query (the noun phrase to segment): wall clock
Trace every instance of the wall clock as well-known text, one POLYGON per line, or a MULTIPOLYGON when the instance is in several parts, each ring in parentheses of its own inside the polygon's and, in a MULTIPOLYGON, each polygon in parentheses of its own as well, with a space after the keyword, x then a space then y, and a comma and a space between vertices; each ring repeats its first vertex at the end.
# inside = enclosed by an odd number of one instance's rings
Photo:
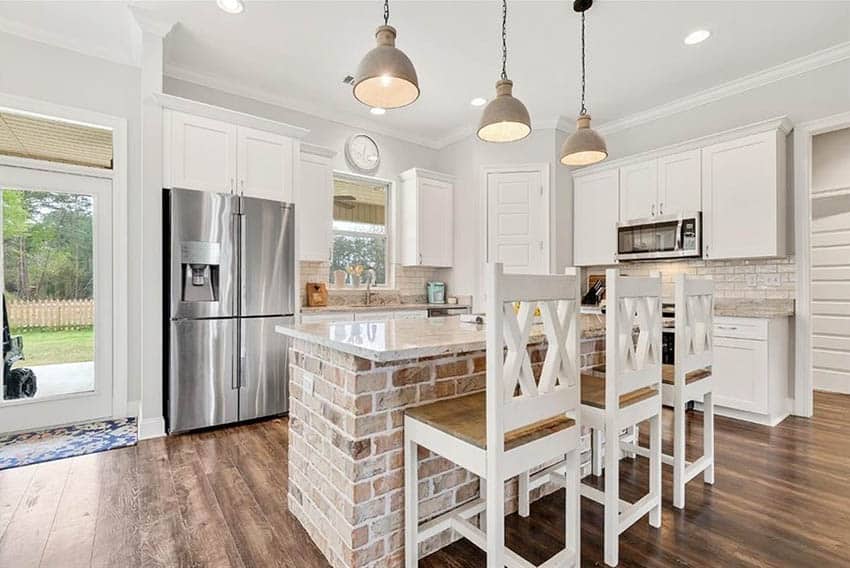
POLYGON ((380 152, 377 143, 370 137, 364 134, 357 134, 352 136, 346 141, 345 148, 345 156, 348 163, 352 168, 362 173, 372 173, 376 172, 380 164, 380 152))

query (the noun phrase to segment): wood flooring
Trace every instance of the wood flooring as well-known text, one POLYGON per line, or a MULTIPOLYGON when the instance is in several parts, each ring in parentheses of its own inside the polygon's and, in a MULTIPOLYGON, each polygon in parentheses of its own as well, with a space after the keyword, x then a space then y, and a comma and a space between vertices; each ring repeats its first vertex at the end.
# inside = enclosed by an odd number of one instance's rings
MULTIPOLYGON (((217 567, 323 567, 327 564, 285 505, 287 420, 274 420, 142 442, 138 446, 0 472, 0 567, 217 567)), ((688 485, 686 510, 672 510, 671 469, 664 466, 663 526, 656 531, 642 520, 621 535, 620 566, 738 566, 815 567, 850 566, 850 396, 816 393, 814 420, 790 418, 774 429, 718 417, 716 423, 716 485, 704 486, 699 478, 688 485)), ((507 542, 531 561, 539 564, 563 545, 563 490, 532 505, 530 519, 507 518, 507 542)), ((584 498, 582 505, 582 554, 584 566, 603 565, 601 545, 602 507, 584 498)), ((423 568, 483 568, 485 555, 467 541, 460 541, 420 562, 423 568)), ((633 501, 644 492, 647 478, 646 460, 621 462, 622 497, 633 501)), ((690 413, 688 446, 696 453, 701 449, 701 413, 690 413)), ((670 452, 671 415, 665 412, 665 452, 670 452)))

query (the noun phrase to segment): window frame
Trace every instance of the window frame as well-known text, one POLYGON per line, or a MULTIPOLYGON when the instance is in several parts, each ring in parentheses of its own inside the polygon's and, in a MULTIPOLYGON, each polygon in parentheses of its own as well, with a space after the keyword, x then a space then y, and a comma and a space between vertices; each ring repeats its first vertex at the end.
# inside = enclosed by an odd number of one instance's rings
MULTIPOLYGON (((392 180, 337 170, 333 170, 332 175, 334 182, 338 179, 352 182, 365 183, 373 185, 384 185, 386 198, 384 223, 385 227, 386 255, 385 259, 386 273, 386 283, 373 286, 374 289, 389 290, 394 290, 396 273, 395 266, 396 243, 395 216, 395 192, 396 184, 392 180)), ((353 236, 371 236, 366 233, 360 233, 355 231, 337 230, 333 227, 334 220, 333 215, 333 200, 331 200, 331 243, 328 260, 330 265, 333 257, 333 243, 337 234, 353 236)))

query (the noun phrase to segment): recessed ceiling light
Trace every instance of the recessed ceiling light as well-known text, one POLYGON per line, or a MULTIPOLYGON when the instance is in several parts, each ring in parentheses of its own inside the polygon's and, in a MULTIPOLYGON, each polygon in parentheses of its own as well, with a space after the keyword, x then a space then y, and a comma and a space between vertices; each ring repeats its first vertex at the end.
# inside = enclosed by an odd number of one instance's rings
POLYGON ((217 5, 224 11, 229 14, 238 14, 244 11, 244 3, 240 0, 216 0, 217 5))
POLYGON ((378 107, 372 107, 370 110, 371 114, 376 115, 383 115, 387 112, 384 108, 378 107))
POLYGON ((487 99, 480 97, 475 97, 477 98, 473 98, 470 102, 471 105, 477 107, 483 106, 487 101, 487 99))
POLYGON ((684 43, 687 45, 693 45, 698 44, 704 41, 710 37, 711 32, 707 30, 697 30, 687 35, 684 39, 684 43))

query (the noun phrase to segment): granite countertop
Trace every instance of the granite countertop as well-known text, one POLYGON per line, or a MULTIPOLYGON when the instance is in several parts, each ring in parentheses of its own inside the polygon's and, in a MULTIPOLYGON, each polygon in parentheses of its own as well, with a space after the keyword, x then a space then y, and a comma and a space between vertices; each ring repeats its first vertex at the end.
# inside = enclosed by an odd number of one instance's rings
MULTIPOLYGON (((278 333, 297 339, 311 342, 377 362, 386 362, 482 350, 486 348, 485 326, 461 322, 459 316, 438 318, 376 321, 370 322, 323 322, 295 325, 282 325, 275 328, 278 333)), ((582 329, 582 339, 591 339, 604 336, 604 318, 596 316, 583 316, 582 329)), ((535 324, 532 328, 529 343, 544 341, 543 324, 535 324)))
POLYGON ((755 299, 733 298, 715 298, 715 316, 728 317, 768 318, 783 317, 791 317, 795 315, 795 299, 755 299))
POLYGON ((333 305, 318 307, 302 307, 300 312, 305 313, 340 312, 365 312, 374 311, 378 312, 391 311, 420 310, 425 310, 433 308, 464 309, 468 309, 472 307, 465 304, 439 304, 417 303, 400 304, 397 303, 393 304, 349 305, 333 305))

